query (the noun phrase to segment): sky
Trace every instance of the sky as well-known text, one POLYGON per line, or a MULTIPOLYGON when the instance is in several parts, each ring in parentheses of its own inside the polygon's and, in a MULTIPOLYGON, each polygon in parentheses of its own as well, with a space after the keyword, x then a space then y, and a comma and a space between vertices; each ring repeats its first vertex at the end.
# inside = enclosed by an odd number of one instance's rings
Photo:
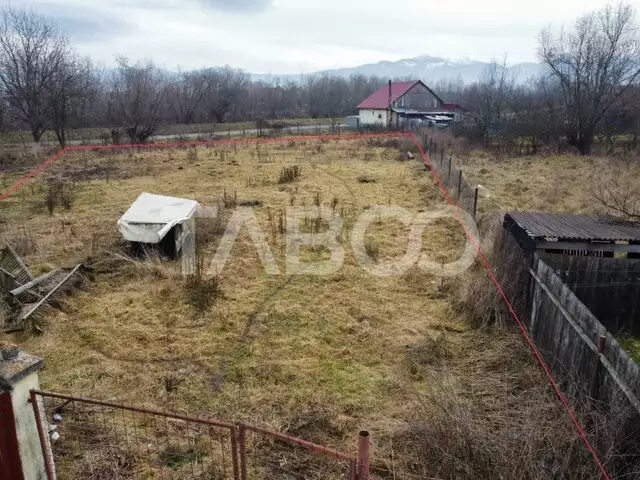
MULTIPOLYGON (((545 27, 571 26, 579 15, 606 5, 607 0, 391 0, 146 0, 0 0, 0 4, 30 8, 53 19, 69 35, 78 52, 109 68, 120 54, 133 61, 151 59, 163 68, 174 70, 228 65, 254 73, 295 74, 427 55, 455 60, 466 59, 489 61, 506 55, 510 63, 536 61, 537 34, 545 27)), ((631 5, 640 10, 640 0, 631 0, 631 5)))

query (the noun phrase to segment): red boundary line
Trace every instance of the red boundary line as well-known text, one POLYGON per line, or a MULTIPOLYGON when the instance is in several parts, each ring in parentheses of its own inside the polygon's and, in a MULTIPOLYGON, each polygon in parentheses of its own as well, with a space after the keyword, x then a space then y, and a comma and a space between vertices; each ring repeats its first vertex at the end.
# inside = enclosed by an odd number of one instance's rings
POLYGON ((547 364, 533 342, 507 296, 495 276, 478 240, 468 229, 463 220, 458 208, 445 187, 436 171, 433 169, 428 157, 423 150, 414 134, 412 134, 412 138, 419 150, 423 158, 425 164, 429 169, 437 182, 441 192, 452 208, 453 208, 458 221, 465 231, 467 237, 476 247, 478 256, 488 274, 490 279, 503 299, 509 311, 516 322, 524 338, 531 349, 544 372, 548 380, 584 442, 587 448, 592 455, 605 480, 611 480, 611 479, 588 438, 584 429, 560 388, 556 381, 547 364))
POLYGON ((360 139, 382 137, 410 137, 419 150, 425 164, 431 172, 443 196, 453 209, 457 219, 464 230, 467 237, 475 246, 479 257, 492 282, 503 299, 511 315, 516 322, 524 338, 544 372, 555 393, 562 404, 600 470, 604 480, 612 480, 590 442, 584 429, 556 381, 547 364, 538 350, 495 276, 478 240, 469 230, 463 220, 458 208, 437 173, 432 167, 428 157, 420 145, 415 133, 403 133, 393 132, 389 133, 355 134, 349 135, 324 135, 294 136, 242 139, 224 139, 209 141, 203 141, 151 144, 101 145, 73 146, 62 148, 39 166, 28 173, 5 191, 0 197, 0 201, 4 200, 12 195, 21 188, 27 182, 63 155, 66 151, 82 151, 127 149, 131 148, 144 149, 208 146, 230 144, 272 143, 284 141, 337 140, 360 139))

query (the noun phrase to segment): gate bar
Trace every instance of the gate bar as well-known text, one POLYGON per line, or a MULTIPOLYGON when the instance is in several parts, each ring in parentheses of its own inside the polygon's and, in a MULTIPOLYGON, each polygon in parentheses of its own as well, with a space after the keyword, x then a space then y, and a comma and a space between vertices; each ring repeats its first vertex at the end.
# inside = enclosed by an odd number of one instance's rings
POLYGON ((42 416, 40 411, 40 407, 37 400, 38 390, 30 390, 30 399, 33 409, 42 451, 45 462, 45 468, 48 480, 55 480, 56 476, 52 457, 46 446, 47 446, 47 439, 45 435, 42 416))

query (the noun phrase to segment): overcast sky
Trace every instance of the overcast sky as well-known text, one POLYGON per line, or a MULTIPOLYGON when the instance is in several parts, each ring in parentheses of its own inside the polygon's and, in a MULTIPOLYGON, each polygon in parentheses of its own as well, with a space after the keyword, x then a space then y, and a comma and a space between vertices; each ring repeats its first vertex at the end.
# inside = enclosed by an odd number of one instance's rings
MULTIPOLYGON (((300 73, 426 55, 457 59, 489 60, 507 54, 510 62, 534 61, 538 31, 548 25, 571 25, 577 16, 589 10, 606 5, 606 0, 389 0, 95 0, 0 0, 15 7, 24 5, 53 18, 71 37, 79 52, 107 65, 113 64, 116 55, 124 55, 133 60, 150 58, 166 69, 187 69, 228 64, 255 73, 300 73)), ((640 0, 632 0, 632 4, 638 9, 640 0)))

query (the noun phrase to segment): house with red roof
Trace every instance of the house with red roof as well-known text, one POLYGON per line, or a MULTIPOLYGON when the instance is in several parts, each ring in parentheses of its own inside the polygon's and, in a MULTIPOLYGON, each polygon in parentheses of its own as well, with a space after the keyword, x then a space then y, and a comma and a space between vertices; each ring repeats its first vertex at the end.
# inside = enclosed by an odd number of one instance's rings
POLYGON ((454 119, 456 107, 452 104, 446 104, 428 87, 421 81, 414 81, 391 82, 378 90, 364 100, 357 106, 359 125, 364 126, 370 126, 397 127, 412 121, 429 121, 434 118, 450 121, 454 119))

